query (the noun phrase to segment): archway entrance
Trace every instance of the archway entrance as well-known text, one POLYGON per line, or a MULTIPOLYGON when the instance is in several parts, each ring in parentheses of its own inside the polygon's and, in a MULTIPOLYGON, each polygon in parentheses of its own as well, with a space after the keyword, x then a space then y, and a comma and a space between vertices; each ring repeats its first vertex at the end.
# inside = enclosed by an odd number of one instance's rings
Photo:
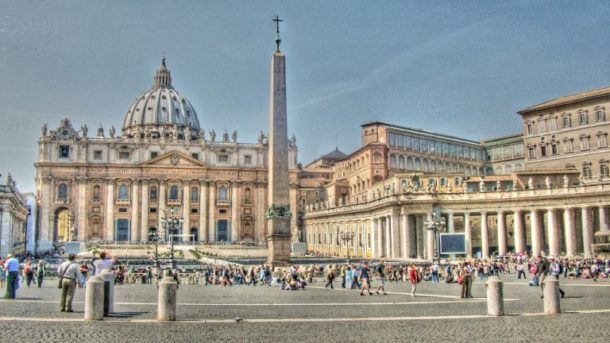
POLYGON ((191 242, 197 242, 198 240, 198 229, 196 228, 191 228, 190 233, 191 237, 189 238, 193 241, 191 242))
POLYGON ((55 234, 55 241, 67 241, 69 237, 70 218, 70 214, 69 210, 65 208, 61 208, 56 211, 55 234))

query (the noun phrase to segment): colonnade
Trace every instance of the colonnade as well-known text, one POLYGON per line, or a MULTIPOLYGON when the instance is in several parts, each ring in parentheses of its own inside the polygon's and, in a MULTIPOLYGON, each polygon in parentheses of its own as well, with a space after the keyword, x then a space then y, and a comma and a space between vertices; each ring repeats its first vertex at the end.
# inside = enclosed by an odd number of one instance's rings
MULTIPOLYGON (((463 210, 441 209, 441 214, 446 220, 445 232, 463 232, 465 237, 466 257, 488 258, 493 255, 504 255, 510 252, 551 255, 560 255, 574 256, 580 254, 589 257, 595 254, 593 247, 595 232, 610 235, 607 205, 593 206, 534 207, 527 209, 507 209, 463 210)), ((351 219, 347 217, 326 222, 322 219, 308 220, 305 226, 308 249, 324 253, 344 256, 348 250, 351 256, 358 257, 397 259, 418 258, 434 259, 436 255, 436 238, 434 230, 426 230, 424 222, 432 220, 432 211, 409 213, 397 207, 378 214, 351 219), (344 232, 354 232, 354 242, 342 242, 339 235, 344 232)))

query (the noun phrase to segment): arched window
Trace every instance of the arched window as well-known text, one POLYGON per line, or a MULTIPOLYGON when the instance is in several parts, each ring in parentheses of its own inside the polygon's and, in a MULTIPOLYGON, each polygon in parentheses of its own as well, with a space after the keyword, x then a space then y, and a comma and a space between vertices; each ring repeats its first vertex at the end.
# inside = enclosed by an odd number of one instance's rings
POLYGON ((397 166, 397 159, 395 155, 393 154, 391 155, 390 156, 390 168, 396 168, 397 166))
POLYGON ((227 201, 228 199, 228 194, 227 187, 225 186, 220 186, 218 190, 218 200, 223 201, 227 201))
POLYGON ((191 202, 196 203, 199 201, 199 195, 198 188, 196 187, 191 187, 191 202))
POLYGON ((416 158, 415 161, 415 168, 413 169, 420 171, 421 169, 421 162, 419 158, 416 158))
POLYGON ((172 185, 170 188, 170 192, 169 197, 170 200, 178 200, 178 187, 176 185, 172 185))
POLYGON ((405 169, 406 165, 405 167, 405 157, 401 155, 400 157, 399 155, 399 168, 401 169, 405 169))
POLYGON ((99 202, 100 200, 101 194, 100 196, 101 190, 101 189, 99 185, 95 185, 93 188, 93 192, 92 199, 94 202, 99 202))
POLYGON ((410 156, 408 157, 407 158, 407 164, 406 166, 407 170, 413 170, 414 168, 413 160, 410 156))
POLYGON ((251 196, 251 192, 250 188, 245 188, 244 191, 244 202, 247 203, 251 203, 252 201, 251 196))
POLYGON ((152 186, 150 189, 149 194, 149 200, 152 202, 156 202, 157 200, 157 188, 156 186, 152 186))
POLYGON ((68 188, 66 184, 65 183, 61 183, 58 187, 57 199, 60 200, 67 201, 68 199, 68 188))
POLYGON ((121 200, 128 200, 129 196, 128 188, 127 185, 123 184, 121 184, 119 188, 118 195, 118 199, 121 200))
POLYGON ((373 155, 373 161, 376 162, 380 162, 381 160, 381 154, 379 152, 375 152, 373 155))

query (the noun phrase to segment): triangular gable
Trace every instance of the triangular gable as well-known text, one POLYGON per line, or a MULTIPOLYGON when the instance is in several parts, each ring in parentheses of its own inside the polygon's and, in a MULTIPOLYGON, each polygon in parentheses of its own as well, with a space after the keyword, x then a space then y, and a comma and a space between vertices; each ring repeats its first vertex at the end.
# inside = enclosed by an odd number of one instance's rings
POLYGON ((164 154, 153 159, 147 161, 141 164, 141 166, 165 166, 186 167, 205 166, 202 162, 195 159, 185 154, 178 151, 171 151, 164 154))

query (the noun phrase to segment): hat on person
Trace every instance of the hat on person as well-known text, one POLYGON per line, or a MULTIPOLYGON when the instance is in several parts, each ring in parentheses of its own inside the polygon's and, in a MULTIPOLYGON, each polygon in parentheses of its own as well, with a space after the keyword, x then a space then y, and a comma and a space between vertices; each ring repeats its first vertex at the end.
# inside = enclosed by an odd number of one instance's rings
POLYGON ((7 254, 6 258, 8 259, 13 257, 13 255, 11 254, 7 254))

